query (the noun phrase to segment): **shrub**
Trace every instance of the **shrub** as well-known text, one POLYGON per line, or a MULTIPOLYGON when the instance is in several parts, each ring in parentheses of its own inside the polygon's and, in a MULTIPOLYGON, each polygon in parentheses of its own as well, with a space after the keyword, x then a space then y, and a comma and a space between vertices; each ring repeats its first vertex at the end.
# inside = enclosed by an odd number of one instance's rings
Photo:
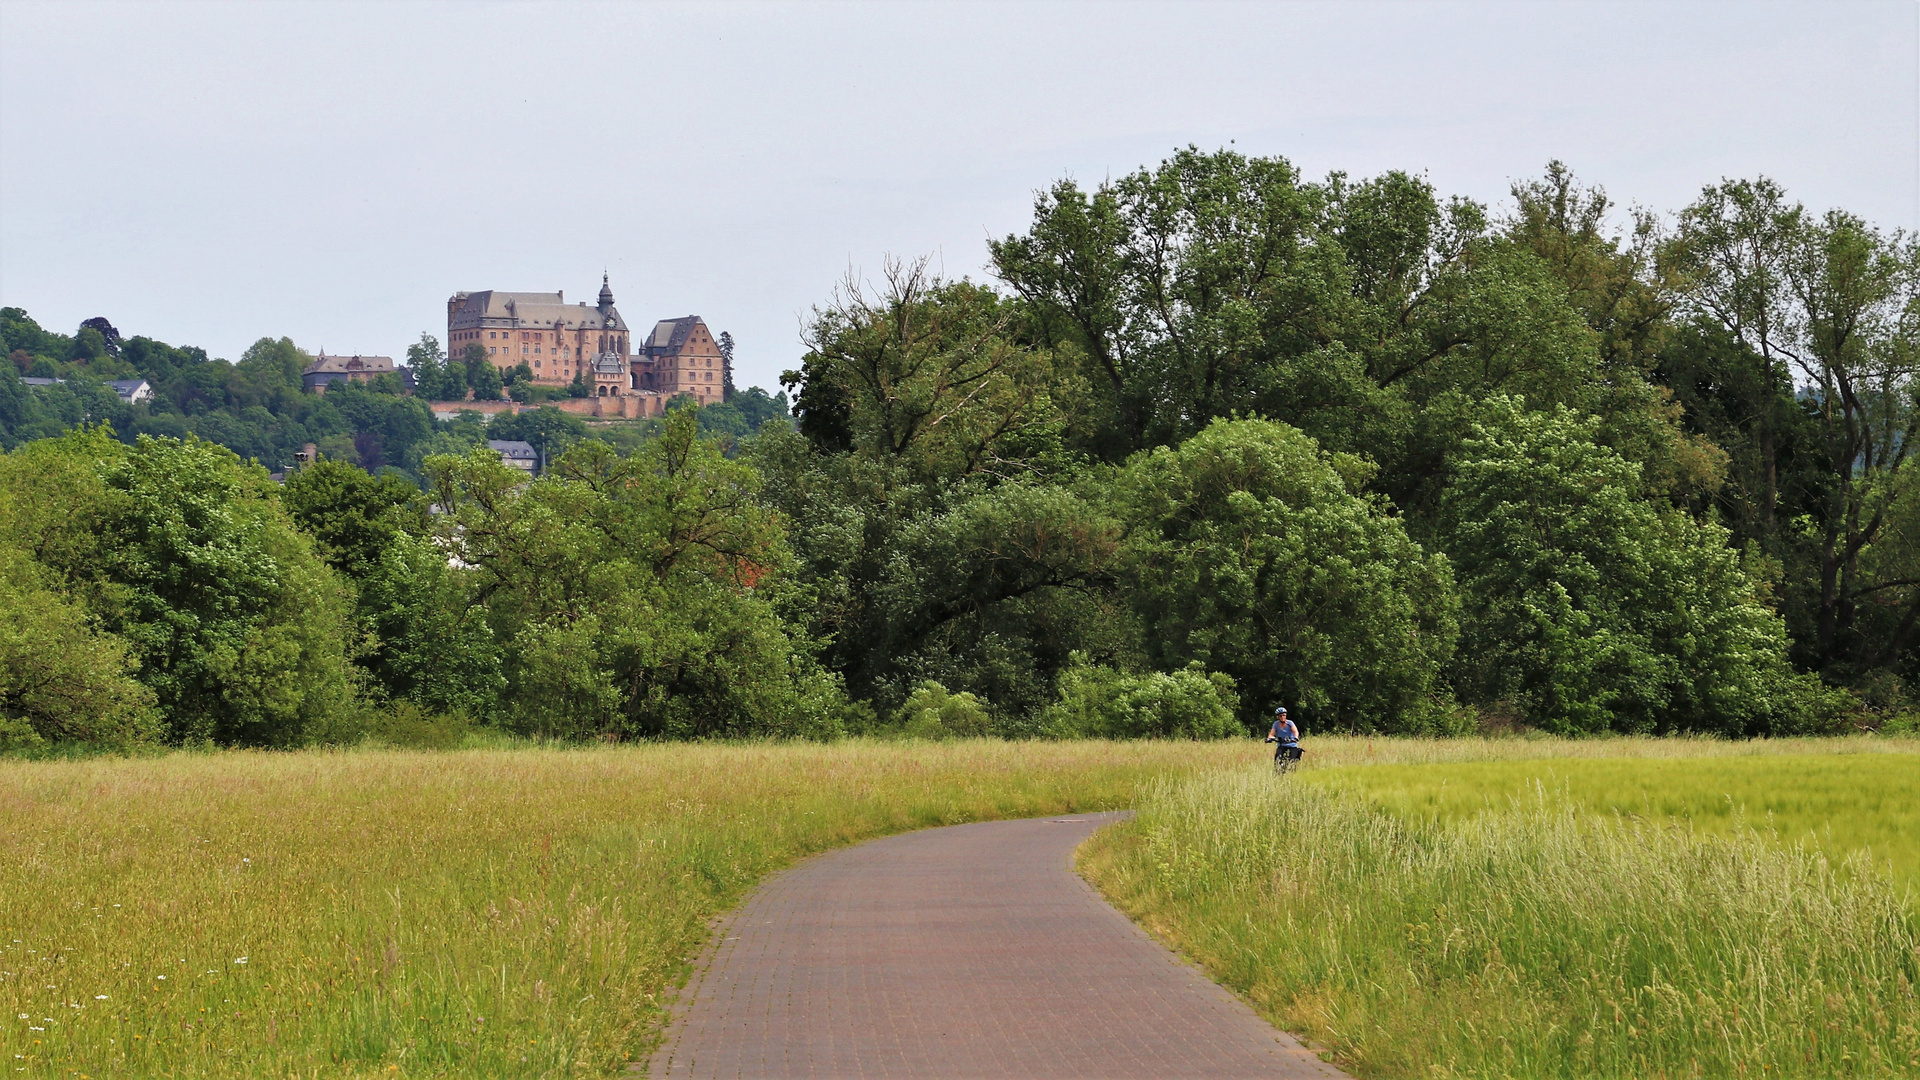
POLYGON ((426 749, 453 749, 459 747, 474 726, 469 719, 459 714, 433 713, 412 702, 399 701, 379 710, 370 710, 363 720, 365 737, 371 741, 395 747, 426 749))
POLYGON ((985 705, 970 692, 952 693, 938 682, 929 680, 920 683, 908 698, 899 714, 902 733, 912 737, 933 739, 986 736, 994 733, 993 718, 985 705))
POLYGON ((1061 674, 1059 699, 1043 712, 1046 733, 1063 738, 1222 738, 1246 733, 1235 717, 1240 703, 1231 677, 1218 672, 1210 673, 1197 661, 1174 673, 1124 674, 1113 669, 1078 663, 1061 674))

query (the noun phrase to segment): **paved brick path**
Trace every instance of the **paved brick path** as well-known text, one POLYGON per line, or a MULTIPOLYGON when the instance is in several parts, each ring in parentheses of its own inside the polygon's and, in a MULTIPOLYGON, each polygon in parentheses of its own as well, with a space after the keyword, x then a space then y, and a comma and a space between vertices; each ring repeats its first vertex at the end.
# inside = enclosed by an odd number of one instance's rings
POLYGON ((664 1077, 1019 1078, 1341 1077, 1331 1068, 1136 928, 1070 870, 1072 849, 1117 815, 972 824, 900 835, 821 856, 770 880, 726 921, 679 1002, 667 1040, 650 1065, 651 1074, 664 1077))

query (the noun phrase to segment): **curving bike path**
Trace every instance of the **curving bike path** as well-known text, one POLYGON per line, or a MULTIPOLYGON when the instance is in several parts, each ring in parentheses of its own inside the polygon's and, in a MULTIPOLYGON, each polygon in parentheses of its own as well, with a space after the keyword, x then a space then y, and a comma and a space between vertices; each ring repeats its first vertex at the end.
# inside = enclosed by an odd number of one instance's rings
POLYGON ((903 834, 820 856, 771 879, 725 922, 678 1003, 665 1042, 649 1064, 652 1076, 681 1078, 1134 1078, 1344 1077, 1134 926, 1071 871, 1071 852, 1097 828, 1123 815, 1098 814, 963 825, 903 834))

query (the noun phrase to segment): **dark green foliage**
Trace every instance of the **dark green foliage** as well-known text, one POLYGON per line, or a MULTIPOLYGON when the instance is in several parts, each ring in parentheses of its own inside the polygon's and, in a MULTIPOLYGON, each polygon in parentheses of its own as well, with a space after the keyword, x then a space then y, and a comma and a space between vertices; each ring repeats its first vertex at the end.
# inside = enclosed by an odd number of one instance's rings
POLYGON ((476 364, 471 353, 480 346, 469 346, 468 382, 475 400, 484 401, 496 401, 502 399, 504 386, 500 370, 482 356, 476 364))
POLYGON ((382 548, 380 560, 359 582, 358 611, 373 640, 361 663, 386 693, 398 701, 412 702, 436 714, 489 722, 497 717, 504 680, 501 649, 489 625, 486 608, 472 574, 450 567, 444 549, 430 537, 402 530, 382 548))
MULTIPOLYGON (((1920 494, 1908 457, 1920 429, 1920 245, 1838 211, 1815 218, 1767 180, 1721 182, 1665 224, 1643 211, 1617 223, 1610 200, 1555 161, 1499 214, 1406 173, 1310 180, 1284 159, 1190 150, 1088 190, 1061 181, 1039 197, 1029 229, 989 245, 997 285, 939 278, 923 261, 888 262, 878 291, 852 279, 813 317, 785 394, 728 386, 721 405, 676 398, 660 419, 590 424, 550 407, 442 423, 391 378, 306 393, 292 341, 260 339, 233 365, 89 320, 67 336, 0 308, 0 447, 8 447, 5 551, 25 560, 0 597, 85 663, 59 685, 113 719, 87 730, 24 698, 20 638, 0 679, 7 731, 104 740, 140 730, 143 686, 171 737, 282 745, 373 730, 391 742, 448 743, 476 721, 556 738, 698 737, 752 733, 1208 737, 1257 725, 1281 702, 1317 729, 1451 733, 1471 719, 1569 732, 1654 731, 1778 734, 1907 721, 1920 700, 1920 494), (276 467, 313 442, 324 460, 292 475, 281 497, 209 441, 276 467), (488 438, 528 441, 543 465, 533 481, 481 447, 488 438), (134 374, 153 383, 152 402, 125 406, 104 383, 134 374)), ((477 345, 451 359, 425 334, 407 352, 420 400, 585 397, 592 386, 535 387, 524 363, 503 374, 477 345)))
POLYGON ((447 511, 439 538, 445 549, 475 568, 474 586, 487 600, 492 627, 505 656, 504 722, 524 733, 555 737, 826 735, 837 730, 842 701, 834 680, 813 666, 804 643, 780 615, 789 563, 776 517, 756 500, 757 476, 698 438, 692 412, 671 414, 660 437, 625 459, 597 440, 579 443, 531 485, 484 450, 463 459, 430 458, 434 500, 447 511))
MULTIPOLYGON (((389 697, 421 706, 435 713, 492 719, 502 684, 499 653, 470 577, 450 568, 444 551, 429 538, 424 496, 413 483, 392 475, 374 476, 353 465, 323 460, 290 475, 281 496, 291 517, 314 538, 318 552, 356 588, 356 616, 370 640, 358 663, 373 677, 373 685, 389 697)), ((471 445, 453 440, 453 447, 464 453, 471 445)))
POLYGON ((346 463, 322 460, 290 474, 281 492, 282 503, 296 524, 314 539, 317 552, 334 568, 355 581, 366 578, 401 534, 424 532, 418 487, 393 475, 376 476, 346 463))
POLYGON ((700 407, 699 422, 701 432, 739 439, 757 432, 769 420, 791 423, 785 392, 770 396, 756 385, 743 392, 733 392, 721 403, 700 407))
POLYGON ((551 463, 556 460, 569 448, 589 438, 587 425, 578 417, 552 406, 542 406, 514 414, 497 414, 487 426, 486 437, 490 439, 524 441, 533 446, 543 462, 551 463))
POLYGON ((1129 525, 1122 560, 1126 590, 1142 622, 1151 656, 1165 669, 1196 661, 1232 676, 1243 695, 1242 719, 1252 727, 1281 702, 1303 710, 1304 718, 1332 728, 1391 731, 1429 731, 1456 635, 1456 604, 1446 560, 1422 551, 1377 500, 1350 491, 1340 472, 1356 465, 1328 458, 1310 438, 1284 425, 1262 421, 1219 421, 1178 447, 1137 455, 1114 485, 1120 513, 1129 525))
POLYGON ((464 368, 457 363, 450 364, 437 338, 423 331, 419 341, 407 347, 407 365, 414 374, 416 396, 428 401, 461 399, 465 397, 464 368))

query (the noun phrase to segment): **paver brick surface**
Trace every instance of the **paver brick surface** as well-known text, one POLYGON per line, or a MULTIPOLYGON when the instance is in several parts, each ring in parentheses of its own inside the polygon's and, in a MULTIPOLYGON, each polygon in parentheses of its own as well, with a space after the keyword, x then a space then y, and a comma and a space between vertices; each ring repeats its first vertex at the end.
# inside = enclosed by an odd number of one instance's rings
POLYGON ((814 858, 770 880, 724 923, 676 1006, 668 1037, 649 1065, 653 1076, 694 1078, 1023 1078, 1338 1077, 1342 1075, 1142 932, 1070 870, 1072 850, 1113 814, 1060 818, 972 824, 899 835, 814 858))

